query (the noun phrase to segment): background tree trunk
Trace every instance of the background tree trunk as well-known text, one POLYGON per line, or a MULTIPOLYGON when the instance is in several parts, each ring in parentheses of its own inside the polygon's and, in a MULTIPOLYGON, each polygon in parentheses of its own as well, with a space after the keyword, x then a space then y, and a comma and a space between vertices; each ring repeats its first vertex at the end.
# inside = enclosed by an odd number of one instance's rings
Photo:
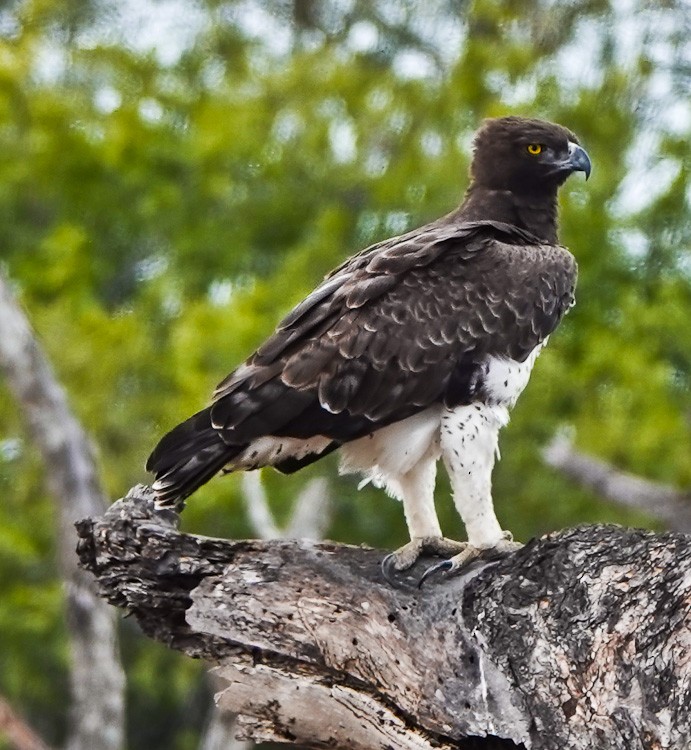
POLYGON ((226 685, 219 700, 224 708, 240 715, 239 727, 246 738, 294 743, 315 748, 448 750, 452 748, 623 749, 689 748, 691 734, 691 539, 681 534, 657 534, 608 526, 582 526, 534 540, 507 559, 481 561, 456 578, 433 580, 420 591, 414 585, 419 568, 401 579, 401 589, 386 584, 380 572, 381 551, 328 543, 273 541, 228 541, 177 533, 175 513, 154 511, 150 490, 140 487, 112 507, 104 518, 79 522, 81 562, 98 577, 102 595, 135 616, 146 634, 188 654, 214 662, 226 685))
POLYGON ((30 433, 44 460, 48 487, 56 500, 58 512, 58 559, 66 591, 66 616, 70 641, 71 663, 70 683, 72 696, 70 732, 66 746, 67 750, 121 750, 124 746, 124 700, 125 678, 119 659, 116 621, 113 613, 97 595, 93 581, 78 566, 74 551, 74 522, 83 517, 103 513, 107 505, 105 495, 97 476, 91 442, 70 410, 65 393, 57 381, 23 312, 13 297, 9 284, 0 275, 0 369, 17 401, 30 433))

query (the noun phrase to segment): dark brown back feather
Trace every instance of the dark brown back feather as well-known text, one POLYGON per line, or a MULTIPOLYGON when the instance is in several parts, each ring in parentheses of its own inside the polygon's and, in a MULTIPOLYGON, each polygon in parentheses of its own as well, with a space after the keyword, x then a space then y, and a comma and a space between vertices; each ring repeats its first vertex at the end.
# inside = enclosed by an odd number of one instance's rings
POLYGON ((320 434, 338 441, 347 441, 416 412, 444 398, 453 374, 454 402, 473 396, 459 390, 466 380, 470 389, 471 374, 459 378, 458 369, 472 367, 486 355, 503 356, 521 361, 549 334, 572 303, 576 269, 572 256, 563 248, 536 243, 528 233, 494 222, 452 223, 448 219, 365 251, 342 266, 290 314, 248 362, 220 385, 214 397, 211 420, 229 445, 242 444, 263 434, 305 437, 320 434))

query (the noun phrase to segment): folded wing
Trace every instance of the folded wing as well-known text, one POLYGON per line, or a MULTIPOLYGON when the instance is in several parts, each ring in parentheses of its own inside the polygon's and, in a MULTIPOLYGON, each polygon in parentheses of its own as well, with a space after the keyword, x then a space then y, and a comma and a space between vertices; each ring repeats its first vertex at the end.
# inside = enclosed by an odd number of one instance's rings
POLYGON ((245 456, 252 442, 267 436, 305 440, 318 436, 327 437, 316 454, 299 457, 280 455, 270 462, 282 470, 294 470, 348 441, 405 418, 439 401, 461 402, 472 399, 476 371, 488 354, 523 361, 552 331, 572 303, 576 269, 572 256, 562 247, 541 244, 529 234, 508 225, 491 222, 454 223, 442 220, 413 233, 373 246, 343 264, 289 314, 254 355, 217 386, 212 405, 166 435, 150 457, 147 467, 156 473, 160 493, 178 501, 226 465, 232 470, 234 458, 245 456))

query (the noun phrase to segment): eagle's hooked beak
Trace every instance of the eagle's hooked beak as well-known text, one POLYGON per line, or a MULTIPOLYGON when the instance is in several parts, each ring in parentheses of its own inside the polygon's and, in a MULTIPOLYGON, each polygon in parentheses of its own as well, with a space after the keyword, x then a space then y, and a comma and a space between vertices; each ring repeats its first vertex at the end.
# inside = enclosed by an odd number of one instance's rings
POLYGON ((591 161, 586 151, 579 145, 573 142, 569 142, 568 147, 569 155, 567 165, 570 171, 583 171, 587 182, 591 172, 591 161))

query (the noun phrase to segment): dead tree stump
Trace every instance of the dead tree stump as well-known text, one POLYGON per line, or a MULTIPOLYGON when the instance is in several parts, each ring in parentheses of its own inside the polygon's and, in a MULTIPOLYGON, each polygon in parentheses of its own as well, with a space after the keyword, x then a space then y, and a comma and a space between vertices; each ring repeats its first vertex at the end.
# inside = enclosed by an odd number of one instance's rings
POLYGON ((392 588, 380 574, 381 551, 338 544, 297 541, 231 541, 178 533, 174 513, 154 511, 149 488, 136 487, 101 518, 78 523, 80 563, 97 577, 102 597, 135 616, 146 634, 186 654, 213 662, 226 687, 219 695, 220 705, 241 716, 239 727, 245 737, 321 748, 414 750, 523 747, 535 750, 646 750, 691 748, 691 537, 680 534, 659 534, 610 526, 582 526, 535 539, 508 558, 478 562, 457 578, 433 580, 423 588, 392 588))

